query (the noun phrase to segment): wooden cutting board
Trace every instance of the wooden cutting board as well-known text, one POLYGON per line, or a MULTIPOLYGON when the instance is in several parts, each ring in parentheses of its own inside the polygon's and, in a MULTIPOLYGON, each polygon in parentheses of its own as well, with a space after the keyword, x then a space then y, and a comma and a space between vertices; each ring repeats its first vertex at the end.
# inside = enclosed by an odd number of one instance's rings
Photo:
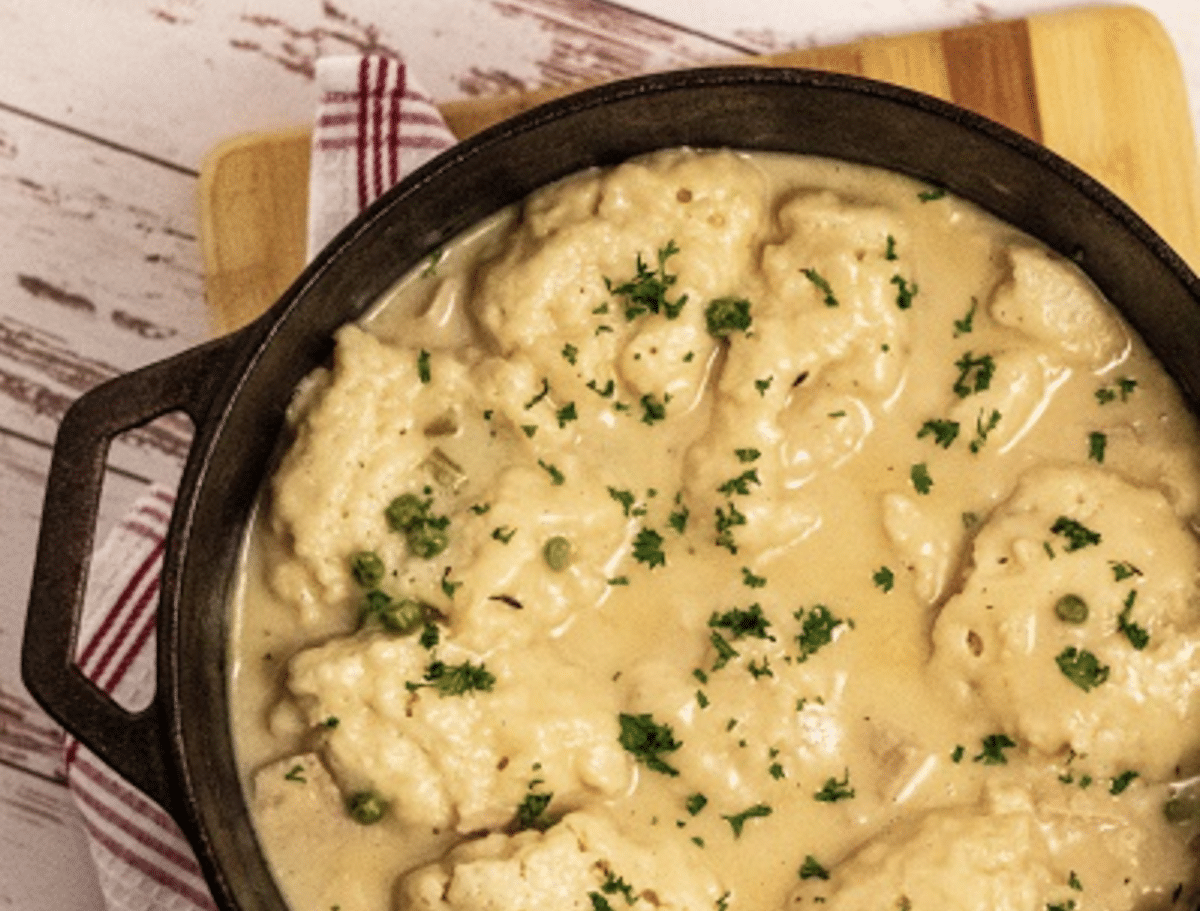
MULTIPOLYGON (((842 46, 801 50, 730 62, 813 67, 900 83, 970 108, 1041 142, 1082 168, 1130 204, 1195 268, 1200 264, 1200 199, 1195 142, 1181 67, 1168 36, 1153 15, 1133 7, 1088 7, 949 30, 868 39, 842 46)), ((213 150, 202 168, 199 203, 207 298, 215 333, 229 332, 253 319, 271 305, 303 269, 305 254, 309 129, 239 137, 213 150)), ((452 131, 461 138, 567 91, 560 89, 452 102, 440 107, 452 131)))

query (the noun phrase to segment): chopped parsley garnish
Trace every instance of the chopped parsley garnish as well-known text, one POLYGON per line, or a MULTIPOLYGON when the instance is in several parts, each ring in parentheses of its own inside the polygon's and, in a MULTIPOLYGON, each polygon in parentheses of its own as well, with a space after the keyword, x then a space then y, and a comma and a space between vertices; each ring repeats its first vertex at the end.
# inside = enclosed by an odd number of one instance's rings
POLYGON ((1076 903, 1074 899, 1067 899, 1066 901, 1057 903, 1047 903, 1046 911, 1075 911, 1076 903))
POLYGON ((984 355, 976 357, 968 350, 954 365, 960 371, 952 387, 956 395, 961 398, 987 390, 996 369, 994 360, 991 355, 984 355))
POLYGON ((431 650, 438 644, 440 637, 439 627, 434 623, 430 622, 426 622, 418 641, 421 646, 427 650, 431 650))
POLYGON ((773 677, 774 675, 769 664, 769 658, 764 656, 760 663, 753 659, 748 663, 747 668, 748 672, 756 679, 763 677, 773 677))
POLYGON ((551 793, 528 793, 518 806, 513 826, 517 832, 529 830, 544 831, 554 825, 554 820, 546 816, 546 812, 553 796, 551 793))
POLYGON ((1124 606, 1118 617, 1118 631, 1124 634, 1136 650, 1142 650, 1148 645, 1150 637, 1148 632, 1143 628, 1129 619, 1137 596, 1137 589, 1132 589, 1124 601, 1124 606))
POLYGON ((491 505, 487 503, 478 503, 472 505, 470 508, 471 512, 477 515, 482 515, 487 513, 490 509, 491 505))
POLYGON ((610 378, 602 389, 594 379, 588 382, 587 387, 595 392, 603 398, 611 398, 615 391, 615 381, 610 378))
POLYGON ((754 386, 761 396, 765 396, 765 394, 773 382, 773 376, 769 376, 764 379, 758 379, 754 381, 754 386))
POLYGON ((629 580, 627 576, 621 575, 623 576, 618 576, 607 579, 607 584, 611 586, 625 586, 629 585, 629 580))
POLYGON ((772 814, 772 808, 768 805, 760 803, 750 807, 739 813, 732 815, 723 815, 722 818, 729 822, 735 838, 740 837, 746 822, 751 819, 765 817, 772 814))
POLYGON ((915 282, 911 285, 901 276, 897 274, 890 279, 891 283, 897 286, 897 293, 896 304, 899 309, 904 310, 910 308, 914 298, 918 292, 919 287, 915 282))
POLYGON ((444 256, 444 250, 441 248, 437 248, 430 253, 426 261, 425 265, 419 277, 426 278, 432 277, 437 274, 437 270, 444 256))
POLYGON ((890 592, 894 586, 894 573, 888 566, 882 566, 873 574, 872 579, 873 583, 884 592, 890 592))
POLYGON ((672 239, 657 251, 657 269, 650 271, 639 252, 636 259, 636 273, 634 278, 619 285, 613 285, 608 278, 604 279, 606 287, 610 293, 625 299, 625 318, 631 320, 645 313, 661 313, 669 319, 678 317, 687 299, 686 294, 674 301, 667 300, 667 292, 676 282, 677 276, 666 271, 666 261, 680 251, 672 239))
POLYGON ((1098 463, 1104 463, 1107 440, 1107 435, 1101 432, 1090 432, 1088 436, 1088 447, 1089 459, 1098 463))
POLYGON ((960 744, 956 745, 950 756, 952 762, 956 764, 961 763, 965 755, 965 747, 960 744))
POLYGON ((565 477, 561 471, 554 465, 546 462, 539 458, 537 463, 550 477, 552 485, 561 486, 565 481, 565 477))
POLYGON ((978 304, 978 300, 972 296, 970 306, 966 314, 963 318, 953 322, 955 333, 954 331, 955 338, 963 334, 967 334, 973 331, 973 322, 976 312, 978 304))
POLYGON ((753 322, 750 312, 751 302, 744 298, 725 297, 715 299, 708 304, 705 311, 706 325, 710 334, 717 338, 725 338, 737 331, 747 331, 753 322))
POLYGON ((328 729, 336 729, 340 723, 340 719, 336 716, 329 716, 321 722, 321 726, 328 729))
POLYGON ((622 878, 613 874, 611 870, 605 870, 605 880, 601 887, 602 892, 607 895, 621 895, 628 905, 633 905, 639 898, 634 893, 633 887, 622 878))
POLYGON ((508 544, 516 533, 516 529, 506 525, 494 528, 490 536, 494 539, 504 544, 508 544))
POLYGON ((574 402, 569 402, 557 410, 555 416, 560 429, 565 427, 567 423, 577 420, 578 416, 574 402))
POLYGON ((1119 582, 1137 575, 1142 575, 1141 571, 1134 565, 1126 561, 1109 561, 1114 574, 1114 580, 1119 582))
POLYGON ((433 515, 430 510, 432 499, 423 499, 411 493, 394 498, 385 510, 385 517, 390 528, 404 535, 409 549, 416 556, 428 559, 442 552, 449 543, 446 528, 449 523, 449 517, 433 515))
POLYGON ((732 535, 732 528, 746 524, 746 517, 730 502, 726 504, 728 511, 719 506, 715 508, 716 519, 715 526, 717 534, 715 542, 718 546, 726 547, 733 554, 737 554, 737 547, 732 535))
POLYGON ((440 587, 443 593, 449 598, 453 598, 458 588, 462 586, 464 582, 451 580, 450 577, 451 567, 447 566, 444 571, 440 583, 440 587))
POLYGON ((538 425, 534 424, 528 424, 526 425, 521 425, 521 429, 528 439, 529 437, 531 440, 538 430, 538 425))
POLYGON ((820 649, 833 641, 833 631, 846 621, 834 616, 825 605, 817 604, 806 613, 804 607, 797 610, 793 616, 801 622, 801 632, 796 638, 800 651, 798 661, 803 662, 820 649))
POLYGON ((545 398, 549 394, 550 388, 548 380, 544 377, 541 381, 541 388, 532 398, 523 405, 524 410, 529 410, 545 398))
POLYGON ((663 761, 661 754, 674 752, 683 745, 675 739, 672 729, 668 725, 655 723, 650 713, 636 714, 620 713, 619 718, 620 732, 618 740, 621 746, 649 769, 673 777, 679 775, 678 771, 663 761))
POLYGON ((973 761, 988 765, 1000 765, 1008 763, 1003 750, 1016 747, 1016 743, 1004 733, 984 736, 981 741, 981 752, 973 758, 973 761))
POLYGON ((730 660, 738 656, 739 652, 730 645, 719 632, 714 630, 710 635, 710 641, 717 653, 717 657, 712 668, 713 671, 719 670, 725 666, 730 660))
POLYGON ((1128 377, 1117 378, 1115 384, 1096 389, 1095 396, 1100 405, 1107 404, 1119 398, 1122 402, 1126 401, 1137 386, 1137 381, 1128 377))
POLYGON ((708 802, 707 798, 704 794, 696 792, 688 796, 685 803, 686 811, 692 816, 696 816, 704 809, 708 802))
POLYGON ((385 567, 381 558, 374 551, 360 551, 351 555, 349 563, 351 575, 355 582, 364 589, 371 589, 378 585, 385 573, 385 567))
POLYGON ((923 202, 929 202, 939 200, 943 198, 947 195, 947 190, 942 187, 935 187, 928 190, 922 191, 918 193, 918 199, 923 202))
POLYGON ((727 630, 737 639, 748 637, 774 641, 774 637, 767 632, 770 622, 764 614, 759 604, 755 603, 746 609, 733 608, 722 613, 713 612, 708 621, 709 628, 727 630))
POLYGON ((1069 874, 1068 883, 1069 887, 1077 891, 1083 891, 1083 886, 1075 871, 1071 870, 1069 874))
POLYGON ((294 764, 284 776, 285 780, 300 783, 305 783, 308 781, 304 776, 304 766, 301 764, 294 764))
POLYGON ((1001 412, 993 408, 985 423, 983 415, 985 411, 981 410, 976 420, 976 434, 969 446, 971 453, 978 453, 986 441, 990 433, 998 424, 1001 418, 1001 412))
POLYGON ((845 799, 855 798, 855 789, 849 786, 849 774, 847 769, 841 780, 831 777, 827 779, 822 788, 814 793, 814 799, 820 802, 833 803, 845 799))
POLYGON ((418 355, 417 362, 418 377, 421 383, 428 384, 431 380, 430 354, 426 349, 421 349, 418 355))
POLYGON ((746 496, 750 494, 749 484, 762 485, 756 469, 747 469, 738 476, 723 483, 717 488, 718 492, 728 496, 735 494, 746 496))
POLYGON ((1065 516, 1059 516, 1052 525, 1050 531, 1054 534, 1060 535, 1066 539, 1065 550, 1069 552, 1078 550, 1085 547, 1099 544, 1102 540, 1100 534, 1088 528, 1078 521, 1065 516))
POLYGON ((736 456, 740 462, 747 463, 755 461, 761 457, 761 451, 755 448, 740 448, 734 450, 736 456))
POLYGON ((896 251, 896 241, 894 235, 888 234, 886 240, 886 244, 884 258, 889 261, 893 261, 898 259, 896 251))
POLYGON ((489 672, 483 664, 475 665, 468 660, 456 665, 449 665, 442 661, 434 660, 426 669, 423 683, 407 683, 406 687, 411 691, 424 687, 433 687, 438 693, 439 697, 458 696, 475 691, 491 691, 495 682, 495 676, 489 672))
POLYGON ((1069 645, 1054 659, 1062 672, 1072 683, 1087 692, 1107 681, 1110 670, 1108 666, 1102 665, 1094 654, 1086 650, 1081 650, 1069 645))
POLYGON ((933 480, 929 473, 928 468, 926 463, 916 463, 911 466, 910 473, 910 479, 913 486, 917 493, 923 495, 927 495, 930 491, 933 485, 933 480))
POLYGON ((760 588, 765 587, 768 581, 766 577, 754 574, 748 567, 742 567, 742 580, 744 585, 751 588, 760 588))
POLYGON ((666 564, 666 559, 662 547, 664 539, 658 532, 652 529, 643 527, 634 540, 632 553, 636 561, 644 563, 651 569, 666 564))
POLYGON ((805 859, 799 870, 798 875, 801 880, 816 879, 825 880, 829 880, 829 873, 827 869, 817 861, 813 855, 809 854, 805 859))
POLYGON ((957 437, 960 429, 959 422, 946 419, 930 419, 925 422, 917 433, 918 440, 927 436, 932 436, 936 444, 944 448, 948 449, 957 437))
POLYGON ((666 396, 662 401, 657 400, 652 393, 647 393, 639 400, 643 410, 641 418, 642 422, 651 425, 666 418, 665 404, 667 400, 666 396))
POLYGON ((668 517, 668 525, 679 534, 683 534, 685 532, 688 519, 690 514, 688 508, 680 503, 678 508, 670 513, 668 517))
POLYGON ((609 486, 607 489, 610 496, 615 500, 622 505, 626 517, 631 516, 631 510, 637 500, 631 491, 616 488, 609 486))
POLYGON ((577 364, 578 348, 574 345, 566 342, 561 352, 562 356, 566 360, 573 366, 577 364))
POLYGON ((1139 775, 1138 771, 1131 770, 1127 770, 1114 777, 1111 781, 1109 790, 1111 795, 1119 795, 1125 791, 1129 786, 1139 775))
POLYGON ((838 307, 839 303, 828 281, 824 278, 814 269, 807 268, 802 271, 805 276, 823 295, 823 301, 827 307, 838 307))

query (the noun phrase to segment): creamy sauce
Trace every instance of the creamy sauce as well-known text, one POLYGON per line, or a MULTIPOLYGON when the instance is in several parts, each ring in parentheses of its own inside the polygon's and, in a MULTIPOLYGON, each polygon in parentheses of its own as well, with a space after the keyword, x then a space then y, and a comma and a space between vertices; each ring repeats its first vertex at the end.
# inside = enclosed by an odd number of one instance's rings
POLYGON ((233 644, 235 742, 264 848, 294 909, 626 907, 773 909, 814 904, 839 907, 1119 908, 1187 901, 1192 878, 1189 776, 1197 773, 1200 624, 1196 424, 1166 374, 1075 267, 966 203, 894 174, 810 158, 675 151, 560 183, 478 230, 401 284, 364 323, 341 330, 334 364, 297 393, 292 439, 250 534, 233 644), (427 503, 417 533, 446 518, 446 549, 422 559, 384 517, 389 503, 407 493, 427 503), (422 620, 403 636, 361 612, 368 587, 425 604, 422 620), (364 588, 350 575, 352 554, 377 554, 386 574, 364 588), (378 823, 355 822, 345 800, 363 792, 387 805, 378 823), (552 538, 570 545, 566 567, 552 567, 543 549, 552 538), (454 668, 467 692, 442 693, 454 668))

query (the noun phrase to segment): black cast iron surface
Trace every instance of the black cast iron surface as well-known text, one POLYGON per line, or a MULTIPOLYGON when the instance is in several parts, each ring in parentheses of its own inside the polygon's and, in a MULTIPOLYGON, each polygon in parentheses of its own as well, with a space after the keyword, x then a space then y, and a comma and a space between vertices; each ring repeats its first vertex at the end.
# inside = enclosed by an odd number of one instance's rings
POLYGON ((50 476, 23 655, 23 671, 30 690, 63 725, 172 813, 193 843, 219 906, 244 911, 280 911, 284 906, 254 836, 237 772, 227 715, 228 604, 244 528, 269 465, 292 389, 302 377, 329 357, 333 329, 359 315, 399 278, 464 229, 545 184, 585 167, 610 165, 654 149, 681 145, 795 152, 829 156, 900 171, 969 199, 1079 262, 1165 364, 1195 409, 1200 388, 1200 284, 1175 253, 1121 202, 1073 166, 1011 131, 936 99, 868 80, 813 71, 736 67, 663 74, 621 82, 557 101, 467 140, 403 181, 335 239, 269 313, 238 334, 116 381, 83 397, 63 421, 50 476), (186 410, 198 427, 170 531, 159 610, 158 689, 154 703, 140 715, 128 715, 91 688, 71 662, 107 441, 116 433, 170 410, 186 410))

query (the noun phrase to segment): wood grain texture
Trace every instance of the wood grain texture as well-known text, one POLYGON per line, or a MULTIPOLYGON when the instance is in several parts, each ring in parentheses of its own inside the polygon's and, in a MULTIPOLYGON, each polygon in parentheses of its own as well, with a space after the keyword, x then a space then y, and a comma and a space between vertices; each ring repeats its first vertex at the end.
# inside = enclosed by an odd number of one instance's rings
POLYGON ((1084 9, 1030 19, 1029 32, 1044 143, 1078 164, 1130 204, 1195 268, 1200 267, 1200 187, 1195 136, 1191 128, 1187 92, 1179 62, 1169 38, 1156 18, 1141 9, 1126 7, 1101 16, 1092 16, 1084 9))
POLYGON ((1028 24, 1024 19, 944 32, 941 37, 943 56, 947 64, 950 98, 958 104, 1006 125, 1029 138, 1040 142, 1043 138, 1028 24))
MULTIPOLYGON (((1046 144, 1098 178, 1139 211, 1189 262, 1199 262, 1196 159, 1185 90, 1175 52, 1153 17, 1133 7, 1099 7, 936 32, 868 39, 842 47, 795 50, 756 58, 738 57, 727 62, 814 67, 894 82, 961 104, 1046 144)), ((306 130, 243 138, 215 152, 204 167, 200 205, 207 280, 206 296, 218 328, 226 332, 249 321, 277 298, 303 266, 303 223, 295 221, 307 183, 306 130)), ((451 129, 461 138, 571 90, 568 85, 489 98, 473 98, 440 105, 451 129)))

